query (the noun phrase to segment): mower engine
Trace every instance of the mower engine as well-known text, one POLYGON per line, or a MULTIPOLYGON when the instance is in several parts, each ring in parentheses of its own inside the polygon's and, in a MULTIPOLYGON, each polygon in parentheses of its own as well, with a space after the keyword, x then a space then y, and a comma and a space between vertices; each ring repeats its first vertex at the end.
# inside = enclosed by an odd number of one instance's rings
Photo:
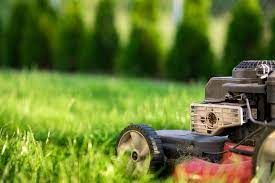
POLYGON ((205 100, 201 103, 195 104, 191 104, 191 127, 190 131, 178 130, 162 130, 156 131, 145 125, 130 125, 122 131, 118 140, 116 149, 118 155, 124 155, 128 156, 127 169, 133 175, 137 175, 142 171, 156 171, 160 172, 164 167, 175 170, 175 177, 183 176, 188 179, 197 175, 195 179, 203 180, 210 177, 219 175, 228 177, 227 181, 233 181, 249 182, 254 174, 260 169, 263 173, 257 177, 264 182, 272 180, 275 157, 275 134, 274 129, 275 125, 275 71, 275 61, 256 61, 243 61, 232 70, 232 77, 214 77, 210 79, 205 88, 205 100), (239 165, 236 168, 236 157, 239 161, 239 165))

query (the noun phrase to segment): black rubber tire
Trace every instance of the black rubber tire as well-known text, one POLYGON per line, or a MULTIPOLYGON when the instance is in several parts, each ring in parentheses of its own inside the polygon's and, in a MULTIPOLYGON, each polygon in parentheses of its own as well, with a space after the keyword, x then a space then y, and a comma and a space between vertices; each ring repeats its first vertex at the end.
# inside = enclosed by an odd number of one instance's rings
POLYGON ((262 132, 259 133, 259 137, 256 143, 255 149, 253 157, 253 175, 255 176, 257 173, 257 160, 258 154, 262 144, 267 137, 273 132, 274 132, 274 129, 268 128, 269 127, 265 128, 264 128, 262 132))
POLYGON ((165 167, 165 160, 166 158, 163 149, 162 142, 160 138, 154 129, 146 125, 142 124, 130 124, 130 125, 122 130, 117 140, 116 147, 116 155, 117 153, 117 148, 119 144, 119 142, 122 136, 129 131, 135 130, 136 131, 140 132, 145 138, 150 150, 151 158, 149 169, 149 172, 153 173, 157 173, 160 174, 165 167))

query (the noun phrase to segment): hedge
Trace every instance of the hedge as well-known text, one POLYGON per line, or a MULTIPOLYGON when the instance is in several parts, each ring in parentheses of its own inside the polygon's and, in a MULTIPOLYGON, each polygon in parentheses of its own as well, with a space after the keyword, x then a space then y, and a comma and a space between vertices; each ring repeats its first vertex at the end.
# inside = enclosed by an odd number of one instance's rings
POLYGON ((80 59, 81 55, 81 50, 83 46, 84 40, 83 42, 84 36, 84 25, 78 3, 74 2, 69 2, 66 7, 64 14, 61 15, 60 18, 57 29, 57 34, 55 50, 55 55, 54 68, 59 70, 68 71, 75 71, 77 68, 77 63, 80 59))
POLYGON ((13 5, 12 7, 10 16, 7 23, 7 26, 4 32, 5 36, 4 45, 5 43, 4 52, 4 57, 3 64, 8 67, 19 68, 21 67, 22 60, 21 55, 21 47, 24 33, 26 24, 30 16, 31 12, 29 4, 26 1, 22 0, 16 0, 13 5))
POLYGON ((159 67, 161 51, 159 46, 160 44, 156 27, 157 13, 157 0, 150 0, 152 1, 144 0, 135 0, 133 2, 131 18, 131 30, 129 39, 127 44, 122 53, 122 55, 118 61, 117 66, 118 72, 130 75, 141 76, 156 76, 159 71, 159 67))
POLYGON ((200 0, 186 0, 184 6, 184 14, 182 20, 178 26, 175 39, 174 44, 171 49, 166 63, 166 76, 171 79, 180 80, 186 81, 192 79, 206 79, 210 77, 215 67, 214 64, 214 55, 211 48, 208 36, 208 19, 209 15, 210 1, 200 0))
POLYGON ((116 59, 117 53, 119 49, 119 36, 115 26, 115 14, 114 16, 115 1, 111 0, 101 0, 98 5, 96 11, 94 30, 88 35, 87 42, 84 49, 83 48, 82 58, 78 66, 78 70, 90 70, 100 72, 112 72, 114 67, 114 63, 116 59))
POLYGON ((252 59, 261 59, 263 56, 262 44, 261 40, 263 35, 263 20, 261 8, 258 0, 239 0, 233 9, 232 15, 232 19, 228 27, 227 40, 225 45, 222 66, 225 74, 231 75, 232 68, 236 65, 243 60, 252 59))

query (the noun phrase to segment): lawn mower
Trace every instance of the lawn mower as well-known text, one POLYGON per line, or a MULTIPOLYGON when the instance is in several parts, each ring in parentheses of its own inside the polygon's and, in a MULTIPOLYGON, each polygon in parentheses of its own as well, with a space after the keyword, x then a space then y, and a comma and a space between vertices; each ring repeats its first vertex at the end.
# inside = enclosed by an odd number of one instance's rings
POLYGON ((214 77, 209 80, 205 88, 205 98, 203 102, 191 104, 190 110, 191 130, 160 130, 156 131, 152 128, 143 124, 131 124, 122 131, 117 141, 116 150, 117 155, 126 157, 127 171, 133 175, 139 175, 140 172, 154 172, 159 174, 171 170, 176 180, 184 179, 188 181, 203 182, 214 180, 224 180, 224 182, 250 182, 255 175, 256 182, 275 182, 275 71, 275 61, 267 60, 250 60, 243 61, 233 69, 231 77, 214 77))

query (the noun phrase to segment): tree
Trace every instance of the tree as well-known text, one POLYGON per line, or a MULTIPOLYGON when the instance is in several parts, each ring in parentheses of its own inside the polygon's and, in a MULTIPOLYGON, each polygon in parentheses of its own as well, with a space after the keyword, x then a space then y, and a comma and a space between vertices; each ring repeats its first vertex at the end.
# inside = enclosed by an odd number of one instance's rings
POLYGON ((144 0, 135 0, 133 3, 131 19, 132 25, 131 31, 128 43, 124 49, 121 57, 117 63, 117 71, 123 73, 131 75, 144 76, 155 76, 158 72, 160 60, 160 51, 158 35, 155 24, 158 16, 157 11, 157 0, 150 0, 152 1, 144 0))
POLYGON ((52 50, 51 43, 49 35, 45 24, 50 24, 50 21, 48 19, 48 15, 40 11, 34 6, 32 9, 30 16, 28 18, 23 35, 21 47, 21 55, 22 65, 29 68, 36 66, 40 68, 51 68, 52 62, 52 50))
POLYGON ((50 2, 50 0, 35 0, 35 3, 34 3, 36 7, 37 10, 41 12, 39 13, 44 13, 49 15, 47 16, 53 17, 51 16, 55 17, 56 16, 56 12, 52 6, 50 2))
POLYGON ((30 15, 30 9, 29 5, 26 1, 22 0, 16 0, 12 6, 11 13, 11 14, 8 21, 6 31, 5 29, 5 34, 4 61, 4 65, 10 67, 18 68, 21 67, 20 47, 21 47, 23 36, 25 29, 26 22, 30 15))
POLYGON ((84 50, 83 48, 83 55, 82 62, 80 62, 79 67, 80 70, 91 70, 109 72, 113 71, 114 64, 119 48, 119 37, 115 26, 114 19, 114 5, 115 5, 113 0, 101 0, 97 6, 94 29, 88 39, 88 44, 87 42, 84 50))
POLYGON ((188 80, 192 78, 194 79, 205 78, 205 79, 211 76, 214 68, 214 56, 210 44, 208 36, 208 29, 210 1, 200 0, 186 0, 184 5, 184 14, 182 20, 178 26, 175 39, 174 44, 168 55, 168 58, 165 66, 166 72, 167 77, 172 79, 181 80, 188 80))
POLYGON ((263 25, 262 12, 258 0, 239 0, 233 9, 232 19, 229 25, 226 44, 224 49, 224 53, 222 66, 225 74, 231 74, 233 67, 243 60, 250 59, 261 59, 262 55, 262 44, 261 42, 263 29, 263 25))
POLYGON ((275 46, 274 48, 275 42, 275 14, 274 14, 271 20, 270 26, 271 28, 271 34, 272 32, 271 39, 269 44, 268 53, 268 57, 271 59, 275 59, 275 46))
POLYGON ((0 17, 0 61, 1 65, 3 61, 2 62, 3 58, 3 42, 4 38, 3 31, 2 23, 2 19, 0 17))
POLYGON ((77 67, 77 63, 80 59, 81 49, 83 45, 84 29, 84 25, 81 14, 79 8, 79 4, 75 2, 69 2, 66 7, 65 10, 64 15, 61 15, 61 18, 58 24, 57 36, 56 49, 56 57, 54 63, 54 68, 61 70, 74 71, 77 67))

